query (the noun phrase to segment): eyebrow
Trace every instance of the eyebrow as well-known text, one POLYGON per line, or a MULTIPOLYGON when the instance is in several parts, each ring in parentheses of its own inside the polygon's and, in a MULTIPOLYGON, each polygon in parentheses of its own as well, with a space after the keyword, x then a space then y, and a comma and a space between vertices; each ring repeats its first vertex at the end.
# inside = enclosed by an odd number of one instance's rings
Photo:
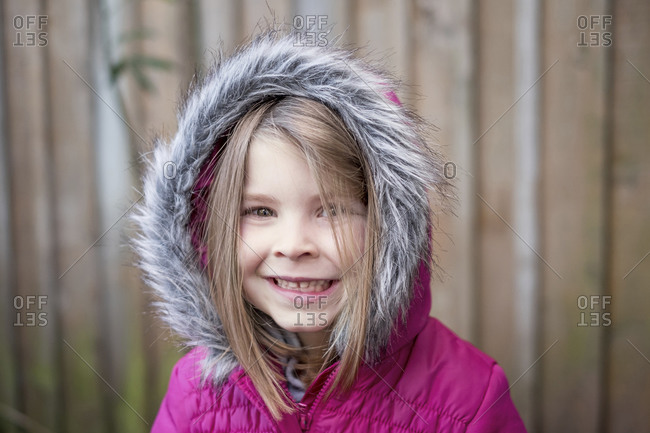
POLYGON ((243 201, 254 201, 267 202, 276 203, 280 201, 274 196, 265 194, 257 193, 250 194, 246 193, 245 193, 243 196, 243 201))
MULTIPOLYGON (((276 204, 281 201, 279 199, 272 195, 265 194, 261 193, 244 193, 242 201, 246 202, 250 201, 257 202, 264 202, 276 204)), ((320 195, 316 194, 309 198, 309 200, 314 202, 316 201, 320 201, 320 195)))

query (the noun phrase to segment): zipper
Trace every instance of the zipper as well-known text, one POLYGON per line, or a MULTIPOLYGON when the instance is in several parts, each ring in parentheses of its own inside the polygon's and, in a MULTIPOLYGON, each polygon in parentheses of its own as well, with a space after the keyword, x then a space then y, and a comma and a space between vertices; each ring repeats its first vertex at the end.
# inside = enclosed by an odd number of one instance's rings
POLYGON ((301 409, 300 422, 301 429, 305 432, 309 430, 313 417, 313 415, 323 395, 327 391, 335 377, 335 374, 338 369, 338 365, 336 365, 329 374, 325 382, 322 386, 320 390, 310 405, 303 403, 298 403, 299 408, 301 409))
POLYGON ((307 431, 309 428, 311 423, 312 417, 312 416, 307 405, 303 403, 298 403, 298 405, 300 412, 300 426, 303 432, 307 431))
POLYGON ((289 390, 286 381, 282 381, 281 384, 284 389, 291 400, 295 403, 298 408, 299 416, 299 424, 302 431, 305 432, 309 430, 313 419, 313 415, 317 406, 325 392, 326 392, 335 377, 335 373, 338 369, 338 365, 336 365, 329 374, 326 380, 310 405, 303 402, 308 395, 309 387, 306 391, 301 402, 297 402, 289 390))
POLYGON ((307 431, 311 425, 312 415, 309 410, 309 406, 302 402, 297 402, 289 390, 286 382, 282 381, 281 383, 288 396, 291 400, 298 408, 299 419, 299 423, 300 427, 303 432, 307 431))

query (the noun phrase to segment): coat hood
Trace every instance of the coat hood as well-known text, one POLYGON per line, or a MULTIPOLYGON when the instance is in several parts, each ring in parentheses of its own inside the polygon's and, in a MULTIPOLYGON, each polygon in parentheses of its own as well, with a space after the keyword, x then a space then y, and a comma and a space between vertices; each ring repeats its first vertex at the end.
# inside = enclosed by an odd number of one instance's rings
MULTIPOLYGON (((205 256, 193 227, 206 215, 196 198, 207 190, 207 162, 236 122, 256 104, 263 100, 286 96, 305 97, 322 103, 338 114, 356 140, 371 168, 380 214, 380 245, 367 325, 365 361, 371 364, 377 361, 385 350, 393 350, 417 328, 424 326, 430 307, 429 276, 431 252, 430 241, 432 215, 429 206, 429 196, 433 191, 443 204, 448 196, 448 183, 443 174, 443 159, 426 144, 426 124, 400 103, 392 91, 398 85, 390 76, 344 49, 333 46, 296 46, 294 35, 272 30, 259 35, 228 58, 220 58, 202 81, 194 84, 179 111, 177 134, 168 142, 156 141, 143 177, 143 197, 136 207, 133 218, 139 233, 132 241, 145 282, 154 292, 159 315, 184 341, 188 347, 201 346, 207 350, 202 372, 220 384, 238 364, 229 347, 221 322, 209 293, 209 286, 203 267, 205 256)), ((344 331, 335 344, 340 355, 346 347, 351 335, 344 331)))

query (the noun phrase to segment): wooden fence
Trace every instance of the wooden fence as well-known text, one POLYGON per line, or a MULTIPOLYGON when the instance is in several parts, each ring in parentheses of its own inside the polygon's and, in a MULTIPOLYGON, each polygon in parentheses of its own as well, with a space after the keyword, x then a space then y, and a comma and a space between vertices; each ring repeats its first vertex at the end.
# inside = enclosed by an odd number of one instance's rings
POLYGON ((441 129, 438 138, 449 158, 448 168, 460 194, 458 217, 442 217, 443 232, 436 234, 436 244, 446 275, 435 283, 433 314, 500 362, 509 377, 513 398, 531 432, 650 432, 650 224, 650 3, 642 0, 559 0, 449 1, 168 0, 4 0, 0 10, 0 432, 148 432, 164 394, 172 365, 181 356, 172 337, 153 316, 125 240, 132 232, 123 219, 139 196, 139 153, 148 150, 155 132, 169 138, 176 130, 174 108, 195 72, 204 70, 220 40, 228 52, 274 12, 279 19, 299 26, 300 20, 315 15, 343 37, 341 42, 361 46, 406 82, 398 96, 441 129))

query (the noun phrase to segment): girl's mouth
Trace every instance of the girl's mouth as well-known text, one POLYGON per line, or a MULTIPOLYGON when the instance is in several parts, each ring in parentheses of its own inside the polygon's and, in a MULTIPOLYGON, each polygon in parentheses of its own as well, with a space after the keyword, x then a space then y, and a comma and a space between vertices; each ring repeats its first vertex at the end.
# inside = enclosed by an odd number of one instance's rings
POLYGON ((274 284, 283 289, 285 289, 303 293, 319 293, 328 289, 332 286, 334 280, 317 280, 301 281, 299 282, 283 280, 278 278, 272 278, 274 284))
POLYGON ((268 277, 267 280, 271 288, 279 294, 289 299, 295 303, 297 298, 301 298, 301 302, 313 303, 315 299, 326 299, 337 291, 340 284, 340 280, 320 280, 290 281, 272 277, 268 277))

